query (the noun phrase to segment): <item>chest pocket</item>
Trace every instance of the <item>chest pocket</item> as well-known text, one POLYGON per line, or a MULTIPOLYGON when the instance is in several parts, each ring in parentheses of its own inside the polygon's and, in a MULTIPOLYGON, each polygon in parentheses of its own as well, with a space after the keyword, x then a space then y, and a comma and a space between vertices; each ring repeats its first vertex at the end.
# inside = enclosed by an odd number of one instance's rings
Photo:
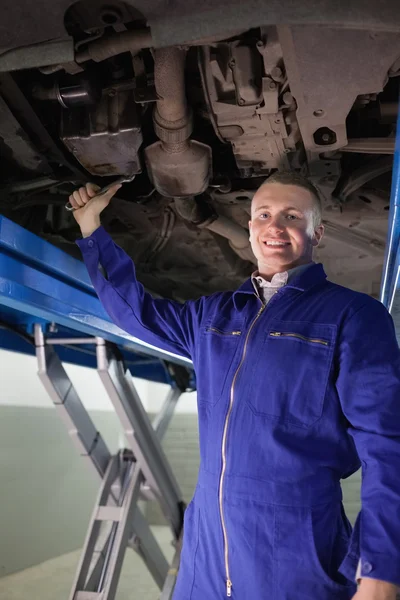
POLYGON ((216 404, 225 390, 234 358, 241 345, 241 341, 244 337, 243 324, 243 319, 225 319, 221 317, 215 317, 203 327, 201 335, 198 364, 200 365, 201 371, 197 379, 198 383, 198 399, 199 403, 216 404))
POLYGON ((334 325, 317 324, 305 322, 292 322, 275 320, 269 326, 264 335, 262 346, 258 348, 258 354, 255 358, 252 374, 253 385, 247 401, 252 411, 257 415, 280 422, 302 427, 310 427, 322 417, 324 402, 333 355, 336 329, 334 325))

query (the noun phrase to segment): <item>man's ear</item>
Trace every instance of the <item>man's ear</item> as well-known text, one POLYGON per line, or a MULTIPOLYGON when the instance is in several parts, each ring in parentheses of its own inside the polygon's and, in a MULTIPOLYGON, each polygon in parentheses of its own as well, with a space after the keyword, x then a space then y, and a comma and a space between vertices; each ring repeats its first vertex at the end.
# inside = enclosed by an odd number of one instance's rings
POLYGON ((322 224, 316 228, 314 232, 314 235, 312 240, 312 244, 314 247, 318 247, 324 234, 325 229, 323 224, 322 226, 322 224))

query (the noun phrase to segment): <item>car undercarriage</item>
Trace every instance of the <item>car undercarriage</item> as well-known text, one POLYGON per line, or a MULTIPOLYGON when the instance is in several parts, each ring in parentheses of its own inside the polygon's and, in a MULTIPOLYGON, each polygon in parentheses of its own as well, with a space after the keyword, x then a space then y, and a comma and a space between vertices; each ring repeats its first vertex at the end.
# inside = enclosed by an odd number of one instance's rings
POLYGON ((326 235, 314 258, 323 263, 331 280, 378 298, 386 238, 400 71, 400 15, 395 3, 354 2, 351 8, 342 2, 316 10, 312 2, 301 2, 295 15, 289 3, 272 4, 267 15, 265 1, 251 4, 217 3, 101 2, 93 0, 40 2, 40 6, 6 0, 0 10, 0 213, 78 258, 78 225, 65 207, 70 192, 89 181, 103 185, 122 175, 136 177, 122 187, 104 213, 103 225, 135 261, 139 279, 152 294, 182 300, 237 287, 255 268, 247 232, 251 199, 258 186, 275 170, 296 170, 308 176, 321 192, 326 235))

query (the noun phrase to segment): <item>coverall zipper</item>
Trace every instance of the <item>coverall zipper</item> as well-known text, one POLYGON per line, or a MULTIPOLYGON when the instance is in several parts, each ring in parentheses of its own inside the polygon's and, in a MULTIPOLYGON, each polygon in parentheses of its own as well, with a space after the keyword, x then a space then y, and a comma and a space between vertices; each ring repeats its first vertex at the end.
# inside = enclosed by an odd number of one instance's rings
POLYGON ((214 327, 211 327, 207 328, 207 332, 208 331, 216 333, 220 335, 237 336, 241 335, 241 331, 238 331, 224 332, 214 327))
POLYGON ((300 339, 308 342, 320 344, 328 346, 329 345, 327 341, 322 340, 318 339, 308 338, 299 334, 295 333, 283 332, 279 332, 273 331, 275 332, 270 332, 269 336, 278 337, 292 337, 300 339))
POLYGON ((220 515, 223 533, 224 543, 224 553, 226 577, 226 591, 227 597, 231 597, 232 593, 232 584, 229 567, 228 548, 228 542, 223 507, 223 489, 226 467, 226 448, 227 432, 230 418, 232 411, 234 399, 234 388, 238 374, 243 364, 246 355, 248 340, 251 332, 256 322, 266 307, 267 305, 263 304, 257 314, 250 326, 246 336, 241 360, 234 375, 230 391, 230 402, 224 425, 222 444, 222 469, 220 478, 219 493, 219 501, 220 515))

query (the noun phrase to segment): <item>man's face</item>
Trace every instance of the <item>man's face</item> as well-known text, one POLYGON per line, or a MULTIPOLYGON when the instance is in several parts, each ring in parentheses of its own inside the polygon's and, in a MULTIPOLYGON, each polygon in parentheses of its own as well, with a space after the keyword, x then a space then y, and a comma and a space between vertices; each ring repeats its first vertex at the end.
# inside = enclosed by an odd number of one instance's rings
POLYGON ((317 246, 323 234, 323 225, 314 230, 313 224, 313 210, 314 202, 310 191, 298 186, 275 183, 260 186, 253 198, 251 215, 252 219, 249 223, 251 247, 257 260, 260 274, 274 274, 311 261, 313 248, 317 246))

